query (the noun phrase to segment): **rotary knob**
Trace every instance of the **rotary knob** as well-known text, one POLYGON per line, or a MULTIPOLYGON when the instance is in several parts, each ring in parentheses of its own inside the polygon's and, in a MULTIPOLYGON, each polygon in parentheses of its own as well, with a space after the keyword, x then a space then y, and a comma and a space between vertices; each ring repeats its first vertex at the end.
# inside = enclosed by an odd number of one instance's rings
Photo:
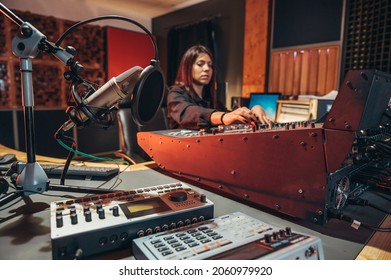
POLYGON ((59 228, 63 226, 63 219, 62 212, 56 212, 56 226, 59 228))
POLYGON ((179 202, 186 201, 187 199, 187 193, 182 191, 177 192, 170 195, 170 200, 174 202, 179 202))

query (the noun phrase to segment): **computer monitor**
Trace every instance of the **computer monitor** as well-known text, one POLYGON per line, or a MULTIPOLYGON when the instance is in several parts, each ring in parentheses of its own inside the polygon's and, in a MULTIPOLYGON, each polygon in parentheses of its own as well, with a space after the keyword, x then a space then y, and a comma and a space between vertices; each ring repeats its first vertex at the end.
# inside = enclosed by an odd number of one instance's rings
POLYGON ((274 119, 276 118, 277 108, 277 100, 279 100, 281 95, 281 93, 252 93, 250 94, 249 105, 250 110, 252 107, 256 105, 260 105, 265 111, 268 116, 274 119))

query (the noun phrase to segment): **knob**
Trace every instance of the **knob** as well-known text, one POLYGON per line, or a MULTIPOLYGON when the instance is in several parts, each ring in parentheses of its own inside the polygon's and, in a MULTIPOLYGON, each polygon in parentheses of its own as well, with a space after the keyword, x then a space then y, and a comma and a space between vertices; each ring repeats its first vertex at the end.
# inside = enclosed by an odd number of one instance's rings
POLYGON ((285 237, 285 232, 282 228, 280 231, 279 229, 279 233, 282 240, 283 237, 285 237))
POLYGON ((100 208, 98 211, 99 220, 100 219, 105 219, 105 212, 103 208, 100 208))
POLYGON ((32 36, 33 35, 33 31, 31 27, 24 23, 20 27, 19 34, 18 34, 20 38, 28 38, 32 36))
POLYGON ((292 232, 290 227, 286 227, 285 229, 287 236, 289 236, 293 233, 292 232))
POLYGON ((77 53, 75 48, 71 46, 68 46, 65 48, 66 52, 67 52, 72 55, 75 56, 76 54, 77 53))
POLYGON ((87 210, 89 211, 86 211, 84 214, 86 223, 87 222, 91 222, 92 220, 92 216, 91 211, 87 210))
POLYGON ((83 209, 83 211, 84 215, 87 211, 91 211, 90 210, 89 206, 84 206, 83 209))
POLYGON ((71 224, 74 225, 78 223, 77 214, 73 213, 75 214, 71 214, 70 216, 71 220, 71 224))
POLYGON ((113 216, 117 216, 115 217, 119 216, 119 207, 117 206, 115 206, 112 208, 113 216))
POLYGON ((187 199, 187 193, 182 191, 181 191, 174 193, 170 195, 170 200, 175 202, 179 202, 186 201, 187 199))
POLYGON ((56 215, 56 227, 59 228, 63 226, 63 219, 62 214, 60 215, 56 215))
POLYGON ((265 234, 264 237, 266 243, 272 243, 272 239, 270 234, 265 234))
POLYGON ((98 214, 99 214, 99 210, 103 208, 101 207, 103 207, 101 203, 97 203, 99 204, 96 204, 96 209, 98 214))
POLYGON ((273 238, 276 242, 278 239, 278 233, 277 232, 273 232, 272 236, 273 234, 273 238))
POLYGON ((206 195, 205 194, 201 194, 200 198, 200 202, 205 203, 206 201, 206 195))

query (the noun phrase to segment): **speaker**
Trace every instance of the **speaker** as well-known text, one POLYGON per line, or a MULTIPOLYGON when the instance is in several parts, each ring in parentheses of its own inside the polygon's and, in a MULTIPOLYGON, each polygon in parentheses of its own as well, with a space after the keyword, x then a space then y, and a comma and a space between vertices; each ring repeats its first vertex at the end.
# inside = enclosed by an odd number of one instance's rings
POLYGON ((248 107, 249 105, 249 98, 241 97, 231 97, 231 110, 234 110, 240 107, 248 107))

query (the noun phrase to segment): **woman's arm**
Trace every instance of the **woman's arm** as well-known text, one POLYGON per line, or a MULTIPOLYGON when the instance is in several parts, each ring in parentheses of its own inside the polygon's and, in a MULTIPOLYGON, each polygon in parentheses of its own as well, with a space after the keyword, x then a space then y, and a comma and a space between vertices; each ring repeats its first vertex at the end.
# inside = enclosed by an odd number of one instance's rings
POLYGON ((211 114, 217 110, 214 109, 203 107, 197 104, 195 100, 190 97, 182 88, 177 87, 170 90, 168 94, 167 101, 168 117, 170 124, 170 128, 178 128, 197 129, 210 126, 211 124, 211 114))

